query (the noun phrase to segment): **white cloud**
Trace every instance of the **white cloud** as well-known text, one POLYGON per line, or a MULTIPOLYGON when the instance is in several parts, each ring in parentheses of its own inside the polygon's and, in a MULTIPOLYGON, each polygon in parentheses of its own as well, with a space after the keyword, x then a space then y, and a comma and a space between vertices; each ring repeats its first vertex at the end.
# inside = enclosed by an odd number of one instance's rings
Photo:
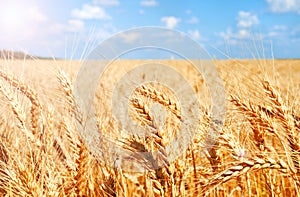
POLYGON ((287 36, 288 34, 288 30, 287 26, 281 25, 274 25, 270 31, 268 32, 267 36, 271 37, 275 37, 279 38, 277 37, 287 36))
POLYGON ((233 33, 231 28, 227 28, 227 30, 225 31, 221 31, 223 32, 217 33, 217 34, 225 40, 228 40, 232 37, 233 33))
POLYGON ((165 16, 167 17, 162 17, 161 20, 161 22, 165 23, 165 26, 168 28, 172 29, 176 27, 176 25, 177 27, 180 21, 180 19, 173 16, 165 16))
POLYGON ((224 33, 224 31, 219 33, 218 35, 222 37, 225 40, 229 41, 236 40, 245 39, 250 38, 255 36, 253 35, 246 29, 240 29, 236 32, 233 32, 231 28, 228 28, 224 33))
POLYGON ((44 22, 48 21, 48 19, 37 6, 31 6, 33 7, 29 8, 28 13, 30 14, 28 14, 30 18, 30 20, 33 20, 37 22, 44 22))
POLYGON ((269 5, 270 10, 275 13, 295 12, 298 12, 296 13, 300 14, 300 1, 298 0, 266 0, 269 5))
POLYGON ((281 30, 282 31, 287 30, 287 27, 284 25, 276 25, 272 28, 275 30, 281 30))
POLYGON ((249 31, 245 29, 240 29, 235 36, 237 38, 241 39, 245 38, 249 38, 251 35, 249 31))
POLYGON ((201 36, 200 37, 200 33, 199 30, 189 30, 188 33, 191 37, 191 38, 195 40, 199 40, 201 36))
POLYGON ((68 20, 67 23, 63 24, 64 23, 55 23, 49 24, 48 31, 50 34, 55 35, 59 35, 64 33, 65 32, 83 32, 84 30, 84 22, 82 20, 76 19, 70 19, 72 20, 68 20))
MULTIPOLYGON (((219 35, 221 37, 222 37, 226 44, 235 45, 239 43, 239 39, 236 38, 236 34, 234 32, 233 33, 231 29, 227 29, 227 30, 216 34, 219 35)), ((223 41, 222 43, 224 43, 223 41)))
POLYGON ((259 19, 258 19, 257 15, 251 14, 250 12, 240 11, 238 14, 237 20, 238 20, 237 26, 240 27, 244 28, 253 27, 251 26, 256 25, 260 23, 259 19))
POLYGON ((235 39, 239 38, 238 37, 238 33, 234 32, 233 32, 231 28, 227 28, 227 30, 219 33, 219 37, 220 35, 224 40, 229 41, 235 39))
POLYGON ((107 20, 111 19, 111 16, 108 15, 104 9, 98 6, 86 4, 84 5, 83 5, 82 9, 76 9, 72 10, 71 15, 76 18, 81 19, 92 19, 107 20))
POLYGON ((93 0, 93 3, 96 4, 104 6, 119 6, 120 4, 119 0, 93 0))
POLYGON ((192 24, 197 24, 199 21, 197 17, 194 16, 192 17, 188 20, 187 19, 187 23, 192 24))
POLYGON ((279 33, 275 31, 270 31, 267 35, 270 37, 278 37, 279 35, 279 33))
POLYGON ((134 32, 132 33, 121 33, 120 36, 124 39, 122 40, 126 43, 130 43, 134 42, 138 39, 139 39, 141 35, 138 33, 134 33, 134 32))
POLYGON ((154 0, 144 0, 140 2, 140 5, 146 7, 154 7, 158 5, 158 2, 154 0))
POLYGON ((249 31, 249 28, 253 27, 254 25, 258 25, 260 22, 257 16, 257 15, 250 13, 251 12, 240 11, 239 13, 238 11, 237 22, 237 26, 236 30, 233 31, 232 28, 228 28, 226 29, 228 30, 217 33, 217 35, 218 35, 228 42, 229 42, 232 44, 236 44, 240 40, 248 39, 253 38, 258 36, 253 34, 249 31))
POLYGON ((95 37, 96 43, 98 43, 110 37, 117 32, 117 29, 111 24, 105 24, 107 25, 103 25, 101 28, 97 28, 92 37, 95 37))
POLYGON ((84 30, 84 22, 81 20, 69 20, 68 23, 67 27, 67 31, 72 32, 79 32, 84 30))
POLYGON ((145 12, 143 9, 141 9, 137 12, 139 12, 139 14, 143 15, 145 12))
POLYGON ((300 38, 300 25, 295 25, 297 26, 293 26, 290 32, 290 34, 299 38, 300 38))

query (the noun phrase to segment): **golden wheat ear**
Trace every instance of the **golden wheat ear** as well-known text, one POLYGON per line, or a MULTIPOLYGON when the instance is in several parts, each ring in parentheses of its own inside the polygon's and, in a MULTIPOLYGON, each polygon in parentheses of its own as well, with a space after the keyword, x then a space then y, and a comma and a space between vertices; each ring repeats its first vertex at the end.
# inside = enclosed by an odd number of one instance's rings
POLYGON ((8 89, 4 86, 0 85, 0 90, 7 99, 15 116, 19 122, 21 126, 24 130, 27 130, 26 125, 26 114, 25 114, 17 101, 8 89))
POLYGON ((73 93, 73 89, 72 84, 70 79, 65 72, 61 70, 57 75, 57 78, 61 88, 63 91, 66 97, 67 103, 69 104, 68 109, 69 112, 73 112, 74 109, 76 104, 75 105, 75 101, 73 93))
POLYGON ((275 107, 274 107, 273 111, 277 112, 276 113, 276 116, 279 120, 279 122, 283 127, 285 130, 288 142, 292 152, 291 155, 292 160, 297 172, 299 173, 300 171, 299 159, 300 147, 299 133, 298 131, 295 123, 296 123, 295 119, 293 115, 283 100, 280 93, 271 85, 269 81, 265 80, 262 83, 264 90, 266 94, 273 103, 275 107))
POLYGON ((231 95, 231 101, 238 109, 242 114, 245 114, 251 126, 254 136, 255 143, 259 149, 259 150, 264 151, 265 149, 265 132, 268 132, 273 133, 274 129, 269 119, 260 112, 255 105, 251 103, 252 102, 247 103, 243 101, 238 97, 233 95, 231 95))
POLYGON ((179 104, 175 101, 169 96, 163 92, 157 90, 153 87, 150 85, 143 85, 136 90, 136 91, 142 95, 146 97, 151 98, 153 101, 158 103, 164 106, 168 109, 180 120, 182 120, 181 110, 180 109, 179 104))
MULTIPOLYGON (((31 104, 30 112, 31 116, 31 133, 33 134, 27 134, 30 136, 31 140, 33 140, 34 136, 38 134, 40 136, 36 139, 41 139, 41 137, 42 133, 38 133, 41 131, 41 126, 40 124, 42 119, 41 117, 41 113, 42 107, 38 98, 38 95, 34 89, 33 89, 29 86, 21 82, 15 78, 2 71, 0 71, 0 77, 2 78, 13 87, 15 88, 29 99, 31 104)), ((17 104, 16 106, 15 104, 15 100, 10 97, 9 92, 2 88, 2 91, 6 97, 7 97, 11 104, 11 105, 14 104, 13 108, 12 106, 14 113, 23 126, 25 127, 24 120, 20 109, 17 104)))
POLYGON ((0 160, 6 164, 7 164, 9 158, 8 151, 7 152, 6 148, 3 143, 1 139, 0 144, 0 160))
POLYGON ((294 177, 297 182, 297 179, 294 174, 288 166, 283 160, 274 160, 270 158, 254 158, 252 159, 244 160, 230 167, 223 171, 218 174, 204 186, 204 191, 211 190, 219 185, 241 176, 252 171, 254 171, 266 169, 273 169, 277 170, 286 175, 294 177))

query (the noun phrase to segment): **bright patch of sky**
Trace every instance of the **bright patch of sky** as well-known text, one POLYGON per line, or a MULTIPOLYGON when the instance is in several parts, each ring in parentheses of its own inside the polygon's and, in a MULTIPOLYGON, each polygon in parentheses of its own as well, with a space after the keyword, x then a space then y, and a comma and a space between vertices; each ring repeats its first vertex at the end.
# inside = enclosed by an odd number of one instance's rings
POLYGON ((65 0, 11 0, 0 2, 0 49, 17 50, 23 50, 35 55, 62 57, 79 59, 82 55, 92 49, 103 41, 116 33, 136 27, 147 26, 156 26, 170 28, 184 33, 199 43, 209 52, 212 57, 223 59, 230 57, 235 58, 261 58, 265 57, 286 58, 300 58, 300 0, 254 0, 236 1, 232 0, 226 1, 213 0, 207 1, 189 0, 185 1, 171 0, 79 0, 75 1, 65 0))

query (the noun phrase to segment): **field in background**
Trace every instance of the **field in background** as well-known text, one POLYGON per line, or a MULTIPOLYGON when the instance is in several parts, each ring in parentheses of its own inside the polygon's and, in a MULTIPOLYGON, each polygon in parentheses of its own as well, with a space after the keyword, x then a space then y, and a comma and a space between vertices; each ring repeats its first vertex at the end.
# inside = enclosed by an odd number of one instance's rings
POLYGON ((201 75, 196 74, 190 65, 186 65, 183 61, 169 60, 156 60, 157 62, 172 65, 189 81, 201 101, 199 122, 194 122, 199 125, 194 142, 175 162, 169 163, 162 158, 169 156, 164 150, 166 146, 176 134, 176 129, 180 123, 180 105, 170 92, 151 84, 140 88, 130 101, 133 120, 142 125, 154 127, 153 134, 147 138, 122 135, 109 112, 109 95, 102 92, 105 88, 112 88, 125 71, 143 62, 142 60, 123 60, 118 62, 104 75, 105 83, 99 85, 95 100, 100 132, 107 134, 117 144, 132 153, 159 150, 159 156, 150 154, 146 165, 137 160, 137 166, 150 169, 142 173, 127 173, 124 169, 131 167, 129 163, 122 163, 115 168, 106 164, 104 160, 97 160, 92 156, 79 135, 74 123, 74 116, 79 116, 73 96, 72 84, 81 65, 81 61, 47 60, 0 60, 0 108, 1 112, 0 125, 0 195, 6 196, 173 196, 300 196, 299 188, 300 184, 300 141, 299 137, 300 125, 300 60, 214 60, 224 84, 226 95, 226 119, 217 144, 207 152, 201 147, 203 139, 212 121, 210 111, 211 105, 210 94, 201 75), (165 107, 168 117, 166 126, 162 130, 154 124, 155 118, 148 110, 155 103, 165 107), (166 162, 164 168, 156 169, 148 163, 166 162))

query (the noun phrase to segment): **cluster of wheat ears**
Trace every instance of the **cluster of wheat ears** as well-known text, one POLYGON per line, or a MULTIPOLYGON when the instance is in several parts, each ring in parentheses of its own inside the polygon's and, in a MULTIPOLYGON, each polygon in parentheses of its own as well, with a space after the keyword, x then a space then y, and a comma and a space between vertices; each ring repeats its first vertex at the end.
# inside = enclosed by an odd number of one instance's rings
MULTIPOLYGON (((130 163, 122 163, 114 166, 107 164, 105 159, 96 158, 89 150, 80 136, 74 123, 74 117, 80 117, 80 110, 76 110, 76 101, 74 100, 72 80, 64 71, 57 72, 57 89, 63 96, 61 102, 65 104, 58 110, 49 103, 42 103, 36 90, 9 72, 1 70, 0 75, 1 81, 0 86, 2 115, 0 122, 0 196, 160 196, 300 196, 300 159, 300 143, 299 139, 300 123, 300 117, 281 93, 280 89, 268 80, 262 78, 257 84, 261 86, 259 94, 263 97, 263 101, 245 98, 239 91, 227 90, 227 116, 216 143, 211 149, 204 149, 201 135, 205 135, 211 126, 212 118, 210 113, 209 106, 202 106, 203 115, 199 120, 199 127, 193 143, 177 158, 173 161, 169 161, 166 146, 175 135, 173 131, 178 129, 184 118, 181 113, 178 100, 160 87, 150 84, 143 85, 138 88, 129 100, 131 118, 145 127, 151 127, 152 135, 141 137, 132 135, 111 139, 129 153, 136 156, 132 159, 141 166, 144 171, 135 172, 124 170, 131 168, 130 163), (166 111, 166 123, 162 129, 149 108, 154 103, 161 105, 166 111), (147 157, 138 154, 148 152, 147 157)), ((106 132, 112 128, 118 134, 117 128, 109 116, 102 115, 99 119, 99 132, 106 132)))

